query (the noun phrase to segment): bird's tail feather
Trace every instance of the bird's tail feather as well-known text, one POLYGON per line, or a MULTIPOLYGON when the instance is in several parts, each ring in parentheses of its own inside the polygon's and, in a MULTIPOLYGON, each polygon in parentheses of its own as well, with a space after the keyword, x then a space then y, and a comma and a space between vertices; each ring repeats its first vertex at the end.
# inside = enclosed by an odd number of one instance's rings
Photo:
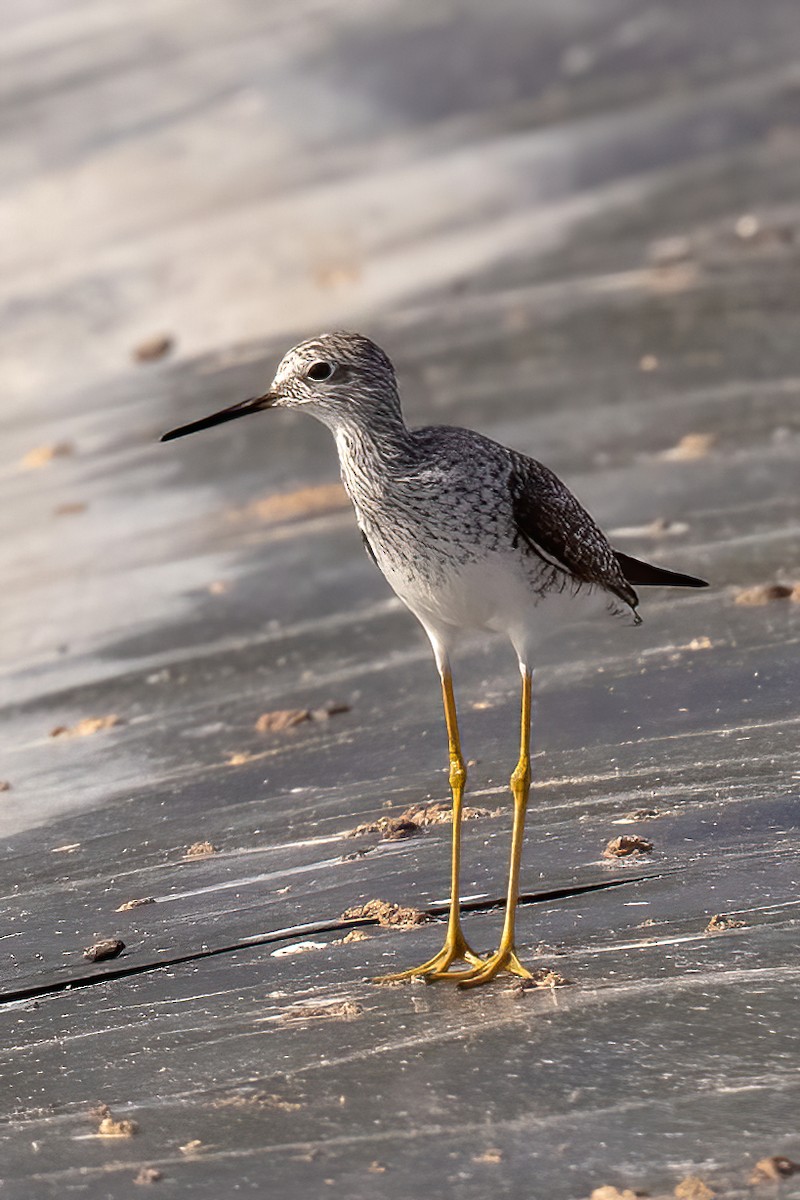
POLYGON ((661 568, 637 559, 615 550, 614 552, 626 581, 635 586, 644 586, 705 587, 709 586, 707 581, 693 576, 661 568))

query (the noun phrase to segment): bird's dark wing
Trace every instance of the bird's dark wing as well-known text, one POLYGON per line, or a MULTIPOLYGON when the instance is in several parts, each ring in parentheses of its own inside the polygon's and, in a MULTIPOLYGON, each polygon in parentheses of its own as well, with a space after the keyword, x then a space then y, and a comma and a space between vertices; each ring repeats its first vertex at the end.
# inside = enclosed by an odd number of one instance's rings
POLYGON ((638 604, 638 597, 616 555, 602 531, 573 495, 551 470, 540 463, 515 452, 509 481, 513 518, 518 536, 532 552, 580 584, 593 584, 604 588, 635 610, 638 604))

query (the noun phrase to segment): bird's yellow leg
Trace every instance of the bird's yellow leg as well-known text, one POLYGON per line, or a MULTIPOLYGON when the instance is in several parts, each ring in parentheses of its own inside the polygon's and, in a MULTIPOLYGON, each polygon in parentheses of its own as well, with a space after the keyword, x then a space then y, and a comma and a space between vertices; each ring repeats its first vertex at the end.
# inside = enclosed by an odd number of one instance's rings
POLYGON ((379 977, 374 982, 390 982, 421 976, 429 978, 456 978, 456 973, 448 973, 447 968, 456 960, 464 960, 477 968, 483 968, 483 961, 470 948, 463 933, 460 916, 459 889, 463 795, 467 776, 466 767, 461 750, 454 695, 450 670, 446 665, 441 673, 444 708, 448 738, 450 770, 449 779, 452 796, 452 837, 450 909, 444 945, 436 955, 419 966, 400 972, 379 977))
POLYGON ((520 751, 519 760, 510 780, 514 806, 511 853, 505 919, 498 951, 482 963, 467 971, 451 975, 463 988, 476 987, 493 979, 501 970, 526 978, 531 978, 531 973, 520 963, 515 950, 515 920, 519 889, 519 879, 525 820, 531 782, 530 743, 532 680, 530 670, 524 668, 522 678, 520 751))

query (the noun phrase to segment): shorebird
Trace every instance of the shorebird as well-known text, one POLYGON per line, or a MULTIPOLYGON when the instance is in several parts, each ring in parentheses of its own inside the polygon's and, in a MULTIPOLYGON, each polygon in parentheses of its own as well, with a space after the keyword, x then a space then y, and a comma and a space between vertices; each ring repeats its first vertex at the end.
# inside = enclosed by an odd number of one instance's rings
POLYGON ((301 409, 326 425, 335 437, 343 483, 351 500, 366 549, 400 599, 418 619, 430 641, 441 683, 449 751, 449 781, 452 797, 451 896, 444 946, 433 958, 411 969, 380 978, 384 981, 421 976, 473 987, 489 981, 502 971, 530 978, 515 949, 515 921, 525 818, 530 788, 532 675, 537 647, 564 625, 595 614, 628 614, 638 625, 636 586, 705 587, 704 580, 648 564, 613 549, 597 524, 555 474, 539 462, 469 429, 443 426, 409 429, 403 418, 394 368, 386 354, 370 339, 351 332, 332 332, 300 343, 285 355, 267 392, 162 435, 166 441, 268 409, 301 409), (520 752, 509 783, 514 803, 511 848, 503 929, 497 951, 482 959, 467 942, 460 919, 459 888, 462 804, 467 772, 461 748, 451 670, 451 654, 459 631, 470 629, 504 633, 513 645, 521 675, 520 752), (460 961, 466 968, 449 969, 460 961))

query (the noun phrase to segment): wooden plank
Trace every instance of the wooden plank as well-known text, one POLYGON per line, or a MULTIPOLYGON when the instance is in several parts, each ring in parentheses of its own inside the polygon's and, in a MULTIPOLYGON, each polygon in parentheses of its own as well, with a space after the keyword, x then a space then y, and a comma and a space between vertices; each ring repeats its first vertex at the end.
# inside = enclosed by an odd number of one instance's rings
MULTIPOLYGON (((163 1188, 209 1198, 245 1190, 301 1196, 583 1199, 603 1183, 665 1197, 690 1173, 725 1197, 750 1197, 754 1162, 773 1153, 800 1159, 796 1128, 798 613, 794 599, 738 605, 741 588, 797 580, 800 348, 796 327, 799 32, 793 3, 670 6, 549 6, 468 6, 434 23, 391 1, 375 21, 339 11, 305 20, 280 4, 192 13, 176 1, 98 20, 92 5, 35 20, 17 7, 6 47, 10 101, 0 143, 10 174, 2 199, 13 233, 0 296, 11 359, 0 493, 4 752, 0 801, 0 1172, 5 1197, 129 1194, 142 1167, 163 1172, 163 1188), (482 992, 371 984, 371 976, 427 957, 442 939, 441 921, 344 943, 343 910, 377 895, 441 914, 448 887, 448 826, 395 843, 349 829, 447 793, 438 689, 426 642, 365 557, 350 516, 329 489, 337 474, 328 433, 285 413, 165 449, 159 432, 261 388, 293 336, 333 323, 364 327, 398 364, 410 420, 471 424, 545 460, 563 475, 626 551, 709 576, 708 593, 644 595, 642 629, 609 622, 544 648, 537 678, 535 787, 526 841, 520 940, 526 959, 558 970, 572 986, 522 995, 502 982, 482 992), (256 733, 260 713, 334 702, 350 711, 276 734, 256 733), (173 363, 128 365, 135 341, 162 326, 179 337, 173 363), (635 864, 602 859, 608 839, 634 830, 653 842, 653 853, 635 864), (97 1102, 140 1126, 132 1138, 98 1139, 97 1102), (50 737, 53 728, 115 713, 121 722, 89 737, 50 737), (89 965, 82 949, 100 935, 126 941, 123 957, 89 965), (20 465, 32 449, 69 445, 39 469, 20 465), (72 207, 45 231, 48 197, 67 194, 72 207), (153 87, 152 49, 175 58, 153 87), (185 860, 186 848, 206 839, 218 853, 185 860), (19 131, 33 129, 37 150, 20 153, 19 131), (147 896, 157 902, 119 913, 121 902, 147 896)), ((473 803, 501 813, 466 824, 464 878, 469 936, 483 949, 497 944, 509 829, 506 783, 516 747, 516 675, 508 651, 467 639, 456 672, 473 803)), ((796 1175, 779 1185, 782 1200, 800 1196, 796 1175)))

